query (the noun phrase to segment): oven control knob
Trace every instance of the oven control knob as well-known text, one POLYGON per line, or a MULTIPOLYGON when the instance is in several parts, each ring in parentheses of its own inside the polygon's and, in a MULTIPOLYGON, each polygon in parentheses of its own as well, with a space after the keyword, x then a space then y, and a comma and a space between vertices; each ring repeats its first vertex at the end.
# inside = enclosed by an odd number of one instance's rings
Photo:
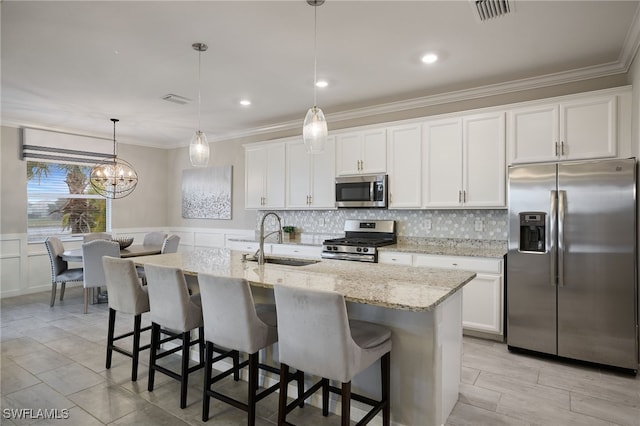
POLYGON ((325 248, 329 251, 334 250, 334 247, 330 246, 328 246, 325 248))
POLYGON ((368 248, 363 248, 362 251, 366 253, 367 251, 368 253, 368 248))
POLYGON ((362 250, 362 248, 361 247, 357 247, 356 251, 359 252, 363 251, 362 250))

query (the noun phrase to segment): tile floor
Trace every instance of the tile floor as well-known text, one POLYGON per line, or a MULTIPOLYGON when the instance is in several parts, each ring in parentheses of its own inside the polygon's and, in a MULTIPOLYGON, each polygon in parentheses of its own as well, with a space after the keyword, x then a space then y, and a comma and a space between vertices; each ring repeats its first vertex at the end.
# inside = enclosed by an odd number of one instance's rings
MULTIPOLYGON (((115 352, 111 370, 104 368, 107 315, 107 305, 92 305, 88 315, 82 314, 82 288, 68 288, 63 302, 56 301, 55 308, 48 307, 49 293, 41 293, 2 300, 0 315, 1 379, 0 423, 4 425, 47 424, 82 425, 246 425, 245 413, 213 400, 211 408, 212 418, 206 423, 201 422, 201 374, 195 373, 191 377, 187 409, 181 410, 178 405, 179 383, 161 374, 156 374, 156 386, 153 392, 147 392, 147 351, 143 353, 137 382, 130 382, 130 360, 115 352), (62 420, 45 420, 38 417, 37 408, 58 409, 57 415, 69 417, 62 420), (31 419, 11 418, 11 409, 32 408, 31 419)), ((459 399, 446 425, 572 425, 613 425, 640 426, 640 376, 634 377, 600 369, 529 356, 509 353, 504 344, 464 337, 462 382, 459 399)), ((324 420, 318 409, 309 406, 293 413, 290 420, 300 425, 339 425, 338 417, 333 415, 324 420)), ((274 425, 276 420, 277 393, 259 403, 257 425, 274 425)), ((241 396, 245 388, 243 382, 237 383, 230 380, 224 385, 226 392, 241 396)), ((129 322, 124 320, 117 325, 127 329, 129 322)))

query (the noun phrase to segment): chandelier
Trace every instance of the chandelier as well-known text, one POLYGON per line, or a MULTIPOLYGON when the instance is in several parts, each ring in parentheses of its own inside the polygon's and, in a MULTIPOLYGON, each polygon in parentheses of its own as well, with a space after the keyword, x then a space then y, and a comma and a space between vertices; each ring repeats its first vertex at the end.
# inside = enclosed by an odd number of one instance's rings
POLYGON ((328 131, 325 117, 321 109, 317 107, 316 102, 317 72, 317 7, 323 4, 325 0, 307 0, 308 5, 314 6, 314 103, 313 107, 309 109, 305 117, 303 125, 303 140, 306 151, 311 154, 318 154, 323 152, 326 143, 328 131))
POLYGON ((118 158, 116 154, 116 142, 115 129, 118 119, 112 118, 113 126, 113 157, 104 160, 94 166, 91 171, 90 178, 91 185, 97 193, 105 198, 112 199, 123 198, 133 192, 138 182, 138 175, 132 166, 126 161, 118 158))

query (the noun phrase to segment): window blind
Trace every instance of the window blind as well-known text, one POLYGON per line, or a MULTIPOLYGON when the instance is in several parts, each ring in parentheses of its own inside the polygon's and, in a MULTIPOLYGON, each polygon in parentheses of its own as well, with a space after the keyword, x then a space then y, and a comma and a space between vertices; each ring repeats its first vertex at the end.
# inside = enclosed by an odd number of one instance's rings
POLYGON ((105 159, 113 157, 113 140, 45 130, 29 128, 22 128, 22 159, 66 163, 95 164, 105 159))

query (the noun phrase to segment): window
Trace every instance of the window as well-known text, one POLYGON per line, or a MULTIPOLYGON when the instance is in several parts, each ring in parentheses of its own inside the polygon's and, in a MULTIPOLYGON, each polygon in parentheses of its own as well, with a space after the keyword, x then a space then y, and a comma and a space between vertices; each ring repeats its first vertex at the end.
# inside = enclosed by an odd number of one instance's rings
POLYGON ((28 241, 41 241, 50 236, 67 237, 92 232, 103 232, 107 230, 110 216, 110 202, 106 199, 95 193, 89 182, 91 166, 69 163, 56 163, 33 161, 27 161, 27 194, 28 202, 27 209, 28 241))

